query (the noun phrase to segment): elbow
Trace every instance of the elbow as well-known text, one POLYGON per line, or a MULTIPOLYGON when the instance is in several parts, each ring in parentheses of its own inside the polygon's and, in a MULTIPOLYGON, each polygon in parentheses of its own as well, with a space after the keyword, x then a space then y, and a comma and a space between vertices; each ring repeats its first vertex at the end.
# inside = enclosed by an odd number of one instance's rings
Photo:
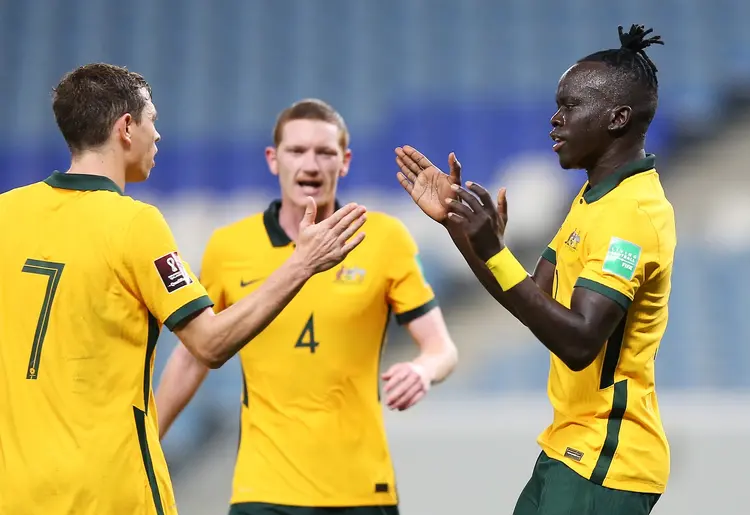
POLYGON ((193 353, 196 360, 202 365, 210 369, 217 369, 224 365, 229 360, 230 356, 215 350, 211 347, 206 348, 196 347, 193 353))
POLYGON ((575 372, 579 372, 584 370, 594 362, 602 346, 597 342, 586 342, 580 341, 575 344, 567 347, 567 351, 558 356, 571 371, 575 372))

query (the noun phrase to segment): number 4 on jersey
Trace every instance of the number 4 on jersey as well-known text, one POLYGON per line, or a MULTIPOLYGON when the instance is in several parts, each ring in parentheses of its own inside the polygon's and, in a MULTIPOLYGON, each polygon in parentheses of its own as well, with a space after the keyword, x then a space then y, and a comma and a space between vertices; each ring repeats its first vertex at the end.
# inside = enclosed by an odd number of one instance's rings
POLYGON ((312 313, 305 325, 303 330, 298 339, 295 345, 295 348, 309 348, 310 353, 315 353, 315 349, 320 343, 315 340, 314 329, 313 316, 312 313))

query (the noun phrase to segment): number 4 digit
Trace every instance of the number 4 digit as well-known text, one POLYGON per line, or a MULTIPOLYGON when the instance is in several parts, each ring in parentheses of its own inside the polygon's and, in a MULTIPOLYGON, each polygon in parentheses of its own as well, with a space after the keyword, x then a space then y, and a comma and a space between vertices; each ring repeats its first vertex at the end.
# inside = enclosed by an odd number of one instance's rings
POLYGON ((320 343, 315 340, 314 329, 313 316, 312 313, 305 325, 303 330, 298 339, 295 345, 295 348, 309 348, 311 353, 315 353, 315 349, 320 343))
POLYGON ((47 284, 46 291, 36 329, 27 371, 27 379, 36 380, 38 377, 41 353, 49 321, 52 305, 64 266, 64 264, 39 260, 27 259, 27 260, 21 272, 47 276, 47 284))

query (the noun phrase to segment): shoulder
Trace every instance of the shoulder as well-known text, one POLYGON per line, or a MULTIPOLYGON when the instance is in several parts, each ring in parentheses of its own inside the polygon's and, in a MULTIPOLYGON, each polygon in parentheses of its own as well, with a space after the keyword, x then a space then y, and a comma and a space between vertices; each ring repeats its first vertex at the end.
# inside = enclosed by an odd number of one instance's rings
POLYGON ((265 237, 265 228, 263 220, 263 213, 256 213, 239 220, 219 227, 213 230, 209 238, 206 248, 206 253, 225 253, 237 248, 247 248, 248 243, 254 246, 259 242, 261 237, 265 237))

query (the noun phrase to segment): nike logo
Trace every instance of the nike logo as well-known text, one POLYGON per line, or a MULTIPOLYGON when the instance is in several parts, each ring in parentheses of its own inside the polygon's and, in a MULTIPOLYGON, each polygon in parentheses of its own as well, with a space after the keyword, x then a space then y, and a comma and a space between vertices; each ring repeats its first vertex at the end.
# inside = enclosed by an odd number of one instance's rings
POLYGON ((241 279, 240 284, 241 287, 246 287, 261 280, 262 279, 253 279, 247 282, 241 279))

